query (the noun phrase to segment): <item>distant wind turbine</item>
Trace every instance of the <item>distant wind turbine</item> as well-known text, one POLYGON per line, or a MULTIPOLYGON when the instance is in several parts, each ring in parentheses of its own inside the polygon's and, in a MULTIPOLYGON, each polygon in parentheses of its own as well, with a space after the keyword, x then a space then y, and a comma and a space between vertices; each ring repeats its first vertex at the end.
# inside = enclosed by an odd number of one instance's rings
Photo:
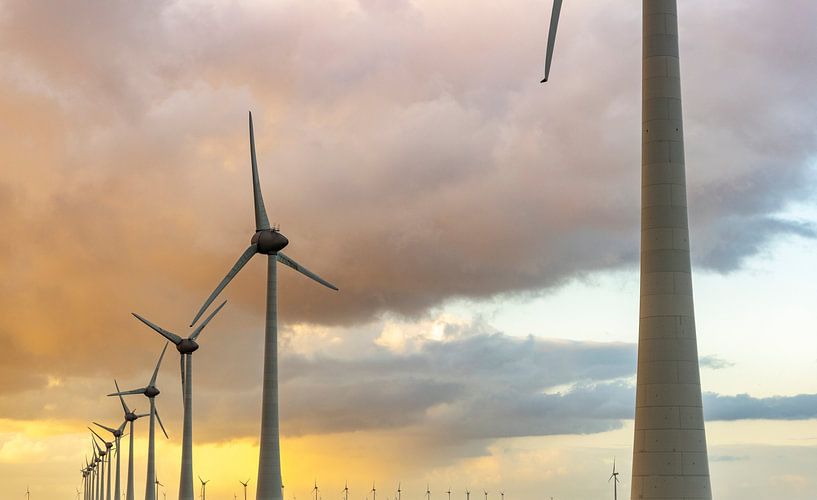
POLYGON ((371 492, 373 495, 372 499, 375 500, 376 500, 376 492, 375 483, 373 480, 373 486, 371 492))
MULTIPOLYGON (((148 398, 150 403, 150 419, 148 445, 147 472, 146 477, 145 500, 156 500, 153 487, 156 479, 155 464, 155 421, 158 420, 160 427, 167 438, 168 436, 156 409, 155 399, 160 393, 159 389, 155 386, 158 373, 162 360, 167 348, 168 344, 166 342, 150 380, 147 386, 141 388, 109 394, 108 396, 117 396, 141 394, 148 398)), ((129 490, 128 494, 130 497, 131 493, 129 490)))
POLYGON ((429 500, 430 500, 431 494, 430 488, 428 483, 427 482, 426 499, 429 500))
POLYGON ((401 495, 402 491, 401 488, 401 484, 402 483, 398 482, 397 495, 397 500, 401 500, 401 495))
POLYGON ((318 500, 318 496, 319 490, 316 480, 315 479, 313 490, 312 490, 314 494, 315 498, 315 500, 318 500))
POLYGON ((337 287, 305 268, 280 251, 290 242, 274 227, 270 226, 263 200, 258 174, 252 117, 250 112, 249 117, 250 151, 251 155, 255 218, 256 229, 249 246, 207 299, 192 321, 191 326, 196 322, 225 287, 256 254, 267 255, 266 323, 264 347, 265 351, 263 376, 260 451, 256 500, 282 500, 280 454, 278 396, 277 315, 277 262, 284 264, 327 287, 337 291, 337 287))
MULTIPOLYGON (((124 429, 128 422, 127 420, 124 420, 120 426, 116 429, 102 425, 96 422, 92 422, 96 425, 112 434, 114 438, 116 453, 116 476, 114 482, 114 500, 121 500, 120 495, 120 467, 121 453, 119 452, 124 429)), ((110 467, 109 469, 109 482, 110 480, 110 467)))
MULTIPOLYGON (((100 470, 101 473, 98 481, 97 492, 97 498, 100 500, 104 500, 105 471, 106 458, 107 452, 107 448, 102 448, 98 445, 94 436, 92 436, 92 440, 98 452, 100 465, 101 465, 100 470)), ((103 439, 103 444, 105 443, 103 439)))
POLYGON ((450 485, 447 492, 446 490, 446 492, 448 496, 448 500, 451 500, 451 494, 450 485))
POLYGON ((470 500, 470 491, 466 489, 466 500, 470 500))
POLYGON ((614 500, 617 500, 617 484, 619 483, 618 472, 616 472, 616 462, 614 457, 614 461, 611 475, 608 479, 608 483, 612 480, 613 480, 614 492, 614 500))
POLYGON ((180 363, 183 398, 183 418, 182 451, 179 490, 179 500, 194 500, 192 437, 192 355, 199 347, 196 340, 210 321, 225 305, 225 301, 217 308, 193 331, 189 337, 184 338, 155 324, 136 313, 131 313, 139 320, 174 344, 180 354, 180 363))
POLYGON ((201 476, 198 476, 199 479, 201 483, 201 500, 206 500, 206 484, 211 481, 209 480, 206 481, 201 478, 201 476))
MULTIPOLYGON (((346 481, 345 484, 345 486, 343 490, 344 494, 344 500, 348 500, 348 494, 349 490, 348 485, 348 481, 346 481)), ((398 490, 399 492, 399 488, 398 486, 398 490)))
MULTIPOLYGON (((129 408, 125 402, 123 397, 119 394, 119 398, 124 414, 125 422, 129 423, 129 450, 128 467, 126 492, 123 494, 126 500, 134 500, 134 456, 133 452, 134 448, 134 423, 137 419, 148 416, 150 414, 137 414, 129 408)), ((117 395, 120 391, 118 382, 114 379, 117 395)))
POLYGON ((109 442, 105 440, 97 433, 89 427, 88 428, 99 440, 103 442, 106 448, 105 452, 107 465, 107 485, 103 485, 106 490, 105 500, 111 500, 111 459, 112 449, 114 445, 114 442, 109 442))
POLYGON ((155 480, 155 495, 157 499, 158 500, 159 487, 161 486, 164 487, 164 485, 160 483, 160 482, 157 477, 155 480))
POLYGON ((246 481, 239 481, 240 484, 242 484, 244 491, 244 500, 247 500, 247 487, 249 483, 250 479, 249 477, 246 481))

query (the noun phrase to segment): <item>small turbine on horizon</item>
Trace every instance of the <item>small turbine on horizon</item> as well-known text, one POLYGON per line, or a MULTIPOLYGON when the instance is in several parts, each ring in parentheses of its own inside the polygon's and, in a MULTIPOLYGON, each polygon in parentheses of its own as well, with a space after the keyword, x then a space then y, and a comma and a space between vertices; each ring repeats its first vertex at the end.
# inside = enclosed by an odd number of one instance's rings
POLYGON ((201 483, 201 500, 206 500, 206 484, 210 482, 210 480, 206 480, 206 481, 201 478, 201 476, 198 476, 199 479, 201 483))
POLYGON ((244 492, 244 500, 247 500, 247 488, 250 481, 250 478, 249 478, 245 481, 240 481, 239 479, 239 483, 242 484, 244 492))
POLYGON ((618 477, 619 473, 616 470, 616 462, 614 457, 613 467, 611 476, 608 479, 608 483, 612 480, 613 480, 614 492, 614 500, 617 500, 617 484, 619 483, 619 479, 618 477))

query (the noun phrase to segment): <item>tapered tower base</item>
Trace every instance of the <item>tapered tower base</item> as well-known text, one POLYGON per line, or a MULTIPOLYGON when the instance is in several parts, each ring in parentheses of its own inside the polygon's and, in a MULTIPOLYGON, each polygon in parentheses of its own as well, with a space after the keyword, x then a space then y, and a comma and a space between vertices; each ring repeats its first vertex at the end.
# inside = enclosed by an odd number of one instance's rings
POLYGON ((711 493, 703 415, 693 303, 687 210, 676 0, 643 0, 643 41, 641 290, 636 405, 631 499, 711 499, 711 493))

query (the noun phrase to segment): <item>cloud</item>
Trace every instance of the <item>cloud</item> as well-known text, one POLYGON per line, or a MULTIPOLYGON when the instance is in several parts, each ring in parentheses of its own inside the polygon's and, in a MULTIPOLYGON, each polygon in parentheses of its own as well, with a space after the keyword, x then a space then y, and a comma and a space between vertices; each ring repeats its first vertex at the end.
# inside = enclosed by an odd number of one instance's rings
MULTIPOLYGON (((52 376, 64 384, 51 389, 57 407, 81 413, 108 386, 113 375, 139 384, 155 356, 156 337, 128 316, 135 310, 180 333, 205 296, 245 247, 252 232, 245 111, 253 108, 267 208, 292 241, 287 253, 342 288, 335 295, 285 268, 280 273, 281 320, 290 328, 305 324, 340 325, 361 344, 366 326, 385 316, 422 320, 447 301, 539 293, 593 272, 635 266, 638 253, 638 10, 626 11, 610 0, 565 13, 552 85, 538 86, 546 6, 532 2, 352 2, 209 5, 197 2, 143 4, 78 2, 69 6, 5 1, 0 21, 0 217, 3 302, 0 306, 0 387, 11 416, 49 411, 40 391, 52 376)), ((817 43, 813 29, 776 29, 817 15, 817 5, 799 0, 782 7, 754 1, 687 9, 682 16, 687 153, 694 255, 699 266, 728 273, 779 235, 815 236, 809 223, 781 218, 780 211, 811 194, 815 147, 811 65, 801 64, 803 50, 817 43)), ((457 438, 598 431, 629 417, 628 390, 618 378, 632 376, 633 347, 546 343, 514 339, 484 331, 480 337, 413 343, 441 366, 427 366, 417 351, 370 350, 371 359, 291 355, 283 360, 296 374, 282 386, 292 400, 285 429, 292 434, 433 424, 432 431, 457 438), (337 387, 345 372, 366 375, 337 387)), ((211 388, 200 409, 216 418, 239 414, 234 434, 253 435, 258 390, 256 326, 263 312, 263 262, 257 257, 225 292, 231 302, 217 326, 231 336, 196 355, 203 366, 227 359, 221 371, 198 372, 211 388)), ((752 400, 734 415, 775 412, 752 400)), ((739 406, 745 401, 726 398, 713 404, 739 406)))
POLYGON ((733 396, 725 396, 711 393, 704 395, 705 418, 713 420, 728 420, 726 421, 749 419, 795 420, 817 418, 817 394, 800 394, 792 396, 778 396, 763 398, 756 398, 746 394, 741 394, 733 396))

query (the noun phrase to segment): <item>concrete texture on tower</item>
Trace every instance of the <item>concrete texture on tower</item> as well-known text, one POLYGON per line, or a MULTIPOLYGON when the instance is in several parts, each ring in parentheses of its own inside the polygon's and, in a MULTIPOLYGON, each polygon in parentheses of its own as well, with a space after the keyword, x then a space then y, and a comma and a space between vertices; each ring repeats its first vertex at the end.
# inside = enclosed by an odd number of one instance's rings
POLYGON ((643 0, 643 52, 641 274, 641 291, 636 406, 631 499, 711 499, 711 493, 702 406, 693 301, 687 209, 676 0, 643 0))

